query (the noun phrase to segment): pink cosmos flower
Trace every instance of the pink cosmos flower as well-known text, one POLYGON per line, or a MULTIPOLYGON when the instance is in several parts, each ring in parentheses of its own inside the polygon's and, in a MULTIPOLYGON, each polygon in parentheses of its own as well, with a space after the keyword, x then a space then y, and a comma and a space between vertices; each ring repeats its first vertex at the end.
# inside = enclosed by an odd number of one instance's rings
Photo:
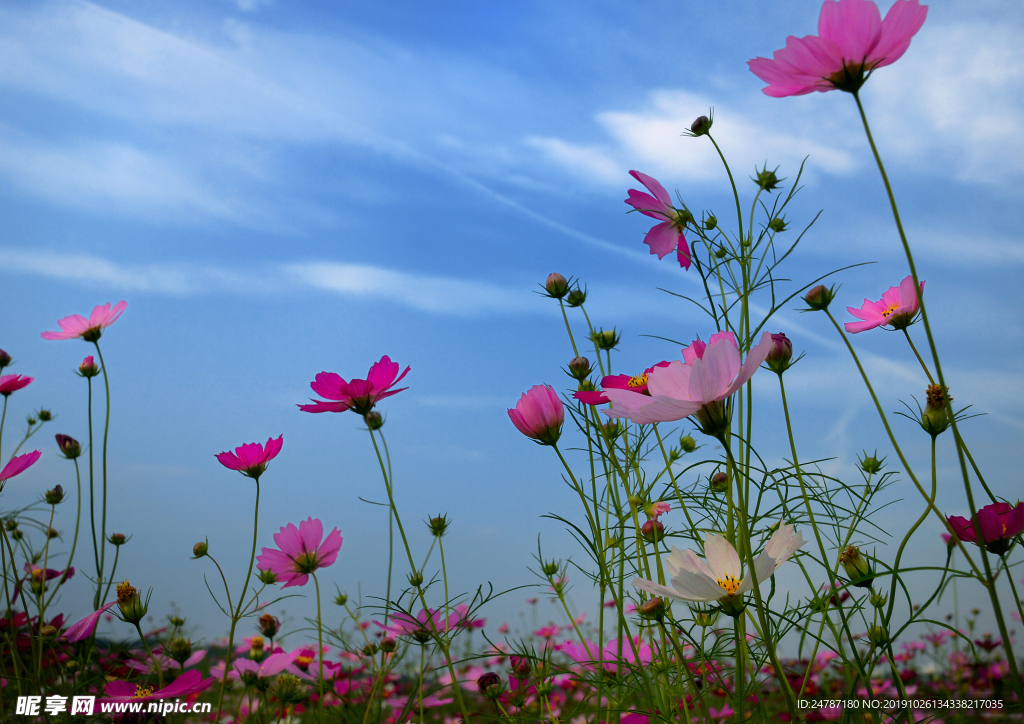
POLYGON ((691 255, 684 233, 685 225, 694 219, 688 210, 673 207, 668 192, 656 179, 634 170, 629 173, 652 193, 650 194, 633 189, 628 190, 628 197, 625 202, 644 215, 662 221, 649 230, 644 241, 650 248, 652 254, 656 254, 660 259, 675 250, 679 264, 686 270, 691 266, 691 255))
POLYGON ((101 617, 108 609, 117 604, 117 599, 102 606, 97 610, 76 623, 69 627, 65 633, 66 640, 70 642, 75 642, 83 640, 92 635, 101 617))
POLYGON ((761 57, 748 61, 750 70, 769 85, 762 91, 773 98, 829 91, 835 89, 856 93, 874 70, 893 63, 905 53, 913 37, 924 23, 928 10, 916 0, 897 0, 891 7, 883 20, 875 3, 868 0, 825 0, 820 11, 817 36, 787 37, 786 48, 775 51, 771 60, 761 57))
POLYGON ((172 700, 201 692, 208 688, 215 682, 214 678, 203 679, 202 674, 194 669, 180 675, 175 681, 161 689, 155 691, 144 689, 140 686, 131 682, 120 680, 107 683, 105 689, 107 696, 101 703, 143 702, 154 700, 168 699, 172 700))
POLYGON ((401 612, 393 612, 390 617, 390 624, 386 625, 376 621, 372 622, 378 627, 395 636, 410 636, 420 643, 430 641, 434 634, 451 630, 461 622, 461 615, 458 610, 452 611, 446 619, 442 610, 436 609, 420 610, 415 618, 408 614, 401 612))
POLYGON ((336 527, 324 538, 324 530, 321 520, 310 517, 297 527, 290 523, 273 536, 279 549, 263 548, 261 555, 257 558, 259 569, 272 571, 285 582, 283 587, 306 585, 309 574, 320 568, 329 567, 335 562, 343 540, 339 531, 336 527))
POLYGON ((15 391, 22 389, 32 382, 35 378, 14 374, 0 376, 0 396, 9 397, 15 391))
POLYGON ((962 541, 974 543, 980 546, 984 545, 988 550, 998 555, 1003 555, 1009 549, 1012 539, 1024 532, 1024 502, 1019 502, 1014 506, 1004 502, 998 502, 985 506, 977 511, 976 520, 980 527, 983 540, 979 543, 976 532, 974 519, 970 520, 960 516, 951 516, 947 519, 954 532, 962 541))
POLYGON ((515 408, 507 410, 509 417, 517 429, 526 436, 543 445, 554 445, 560 437, 561 429, 565 416, 564 407, 557 394, 549 385, 535 385, 522 395, 515 408))
POLYGON ((358 414, 365 415, 381 400, 396 394, 409 388, 392 389, 410 370, 409 365, 398 375, 400 367, 385 354, 380 360, 372 365, 366 379, 353 379, 348 382, 335 373, 320 372, 310 386, 315 393, 327 399, 323 400, 312 399, 313 405, 298 405, 302 411, 313 413, 332 412, 343 412, 351 409, 358 414))
MULTIPOLYGON (((897 330, 904 329, 912 323, 919 310, 918 298, 915 292, 912 276, 908 276, 896 287, 890 287, 876 303, 866 299, 860 309, 847 306, 847 311, 862 321, 858 322, 846 322, 845 327, 847 332, 853 334, 888 325, 897 330)), ((919 292, 923 293, 925 283, 922 279, 919 292)))
POLYGON ((657 520, 661 516, 671 511, 670 503, 663 501, 657 501, 646 506, 645 512, 649 519, 657 520))
MULTIPOLYGON (((615 375, 603 377, 601 383, 602 389, 626 389, 642 394, 649 394, 648 380, 651 372, 658 367, 665 367, 669 365, 669 361, 661 361, 640 375, 615 375)), ((595 405, 608 403, 609 399, 601 391, 589 390, 575 392, 573 397, 586 404, 595 405)))
POLYGON ((103 329, 111 325, 121 316, 127 305, 127 301, 121 301, 112 307, 110 303, 96 306, 93 310, 88 319, 80 315, 76 314, 64 318, 57 321, 62 331, 56 332, 47 331, 41 334, 42 338, 48 340, 60 340, 80 338, 93 343, 98 340, 102 334, 103 329))
POLYGON ((258 480, 267 467, 268 462, 279 454, 283 445, 283 435, 276 439, 268 438, 267 444, 252 443, 244 444, 236 448, 234 453, 230 452, 223 452, 215 456, 221 464, 230 469, 238 471, 244 475, 258 480))
POLYGON ((232 662, 232 670, 229 674, 230 678, 240 679, 246 674, 251 674, 258 678, 268 678, 284 671, 296 676, 303 677, 302 673, 294 663, 300 652, 298 650, 291 652, 283 652, 271 654, 260 663, 249 659, 237 659, 232 662))
POLYGON ((4 482, 9 479, 23 472, 30 467, 35 464, 41 455, 41 451, 37 450, 29 453, 12 457, 0 472, 0 483, 4 482))
POLYGON ((639 424, 673 421, 695 415, 705 434, 716 435, 727 427, 729 420, 724 401, 748 381, 773 348, 774 343, 770 333, 765 332, 758 344, 751 348, 742 366, 737 341, 733 332, 719 332, 712 336, 707 344, 697 339, 683 351, 683 361, 673 361, 667 367, 654 367, 648 376, 648 395, 621 389, 606 389, 604 393, 614 405, 603 412, 611 418, 627 418, 639 424))

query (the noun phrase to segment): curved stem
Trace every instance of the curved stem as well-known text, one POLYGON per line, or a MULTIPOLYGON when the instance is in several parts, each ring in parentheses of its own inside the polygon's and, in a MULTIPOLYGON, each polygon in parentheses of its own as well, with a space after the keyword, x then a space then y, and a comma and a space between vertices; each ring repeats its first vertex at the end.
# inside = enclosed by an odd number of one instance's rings
POLYGON ((158 685, 160 689, 164 688, 162 667, 155 657, 138 622, 135 622, 134 624, 145 649, 152 662, 158 677, 158 685))

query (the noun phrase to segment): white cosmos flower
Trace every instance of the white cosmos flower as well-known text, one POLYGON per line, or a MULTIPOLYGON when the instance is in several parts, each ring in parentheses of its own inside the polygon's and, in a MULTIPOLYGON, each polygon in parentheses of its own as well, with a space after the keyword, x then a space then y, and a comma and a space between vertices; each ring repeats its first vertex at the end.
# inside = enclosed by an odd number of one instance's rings
MULTIPOLYGON (((653 595, 692 602, 709 602, 751 591, 754 584, 749 572, 744 578, 740 558, 735 548, 723 535, 706 532, 704 550, 707 563, 700 559, 694 551, 688 549, 681 551, 673 547, 665 562, 672 588, 645 579, 633 578, 632 585, 653 595)), ((755 568, 758 582, 764 582, 806 542, 800 532, 795 531, 792 525, 781 523, 755 562, 755 568)))

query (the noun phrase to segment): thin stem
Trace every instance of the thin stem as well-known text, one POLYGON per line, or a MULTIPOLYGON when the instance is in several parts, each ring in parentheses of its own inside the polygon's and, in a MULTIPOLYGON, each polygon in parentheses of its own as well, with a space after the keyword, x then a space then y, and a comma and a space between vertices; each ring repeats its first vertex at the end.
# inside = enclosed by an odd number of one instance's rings
POLYGON ((317 687, 319 695, 320 710, 323 711, 325 707, 324 700, 326 693, 324 686, 323 663, 323 640, 322 625, 321 602, 320 590, 317 575, 316 577, 315 571, 311 573, 315 585, 317 601, 317 616, 319 664, 319 679, 317 683, 317 687))
POLYGON ((136 629, 145 649, 151 660, 158 676, 158 685, 160 689, 164 688, 162 667, 155 657, 138 622, 134 622, 136 629))
POLYGON ((930 384, 934 384, 934 380, 927 366, 913 342, 906 327, 902 329, 908 343, 915 355, 927 377, 930 384))
POLYGON ((99 357, 104 380, 106 404, 103 442, 102 451, 102 511, 100 544, 100 557, 99 578, 102 583, 105 566, 107 496, 107 450, 109 433, 110 413, 110 390, 107 369, 97 340, 94 344, 99 357))

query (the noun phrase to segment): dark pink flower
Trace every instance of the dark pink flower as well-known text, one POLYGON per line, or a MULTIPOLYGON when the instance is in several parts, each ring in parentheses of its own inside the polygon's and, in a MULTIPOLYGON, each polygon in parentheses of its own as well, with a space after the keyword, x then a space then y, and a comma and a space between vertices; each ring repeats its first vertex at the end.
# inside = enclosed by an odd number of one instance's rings
POLYGON ((552 445, 558 441, 565 416, 564 407, 557 394, 550 386, 536 385, 522 395, 515 408, 507 410, 510 419, 520 432, 541 444, 552 445))
POLYGON ((625 202, 644 215, 662 221, 649 230, 644 241, 650 248, 652 254, 656 254, 660 259, 675 250, 679 264, 687 270, 691 265, 691 255, 684 233, 685 227, 693 218, 689 211, 673 207, 668 193, 657 180, 640 172, 634 170, 629 173, 652 193, 650 194, 633 189, 628 190, 628 197, 625 202))
POLYGON ((1019 502, 1014 506, 1004 502, 997 502, 979 509, 975 519, 970 520, 960 516, 951 516, 947 519, 952 529, 962 541, 983 545, 990 551, 1000 556, 1009 549, 1012 539, 1024 531, 1024 502, 1019 502), (983 540, 979 542, 975 527, 976 520, 981 530, 983 540))
POLYGON ((23 472, 30 467, 35 464, 41 455, 39 450, 17 456, 12 457, 0 472, 0 482, 3 482, 23 472))
MULTIPOLYGON (((876 303, 865 298, 862 308, 847 307, 847 311, 862 321, 845 323, 845 328, 848 333, 855 334, 882 326, 888 325, 897 330, 904 329, 912 323, 919 310, 918 296, 915 292, 912 276, 908 276, 897 286, 890 287, 876 303)), ((922 295, 925 283, 922 279, 920 283, 920 291, 922 295)))
POLYGON ((0 376, 0 395, 6 397, 10 396, 13 392, 22 389, 32 382, 34 378, 21 375, 12 374, 0 376))
POLYGON ((290 523, 273 536, 278 549, 263 548, 261 554, 257 559, 260 570, 272 570, 284 583, 284 587, 306 585, 309 574, 320 568, 328 567, 335 562, 343 540, 339 531, 336 527, 324 538, 322 521, 310 517, 297 527, 290 523))
POLYGON ((110 303, 96 306, 93 310, 88 319, 80 315, 76 314, 64 318, 57 321, 62 331, 56 332, 47 331, 41 334, 42 338, 48 340, 60 340, 80 338, 93 343, 99 339, 104 329, 112 324, 120 317, 127 305, 127 301, 121 301, 112 307, 110 303))
POLYGON ((69 627, 65 633, 66 640, 70 642, 75 642, 83 640, 92 635, 101 617, 108 609, 117 604, 117 599, 104 605, 100 608, 76 623, 69 627))
MULTIPOLYGON (((662 361, 649 368, 641 375, 615 375, 602 377, 601 386, 604 390, 611 389, 624 389, 643 394, 649 395, 648 388, 648 377, 655 368, 669 366, 669 361, 662 361)), ((595 405, 608 403, 609 399, 600 391, 578 391, 572 396, 586 404, 595 405)))
POLYGON ((348 382, 335 373, 320 372, 310 386, 315 393, 326 399, 322 400, 312 399, 313 405, 298 405, 302 411, 314 413, 331 412, 343 412, 351 409, 358 414, 365 415, 381 400, 396 394, 409 388, 392 389, 410 370, 409 365, 398 375, 400 367, 386 355, 371 366, 366 379, 353 379, 348 382))
POLYGON ((217 680, 213 678, 203 679, 201 672, 194 670, 184 672, 171 683, 161 689, 154 691, 131 682, 120 680, 107 683, 105 689, 107 696, 101 703, 143 702, 154 700, 168 699, 172 700, 201 692, 210 687, 217 680))
POLYGON ((267 444, 251 443, 245 444, 236 448, 234 453, 228 452, 223 452, 215 456, 221 464, 230 469, 238 471, 247 476, 258 480, 267 467, 268 462, 278 455, 283 445, 283 435, 276 439, 268 438, 267 444))
POLYGON ((800 38, 788 36, 785 48, 775 51, 772 60, 760 57, 747 61, 751 71, 769 85, 762 90, 767 96, 782 97, 829 91, 835 89, 856 93, 875 69, 894 63, 906 52, 913 37, 924 23, 928 10, 916 0, 897 0, 891 7, 883 20, 875 3, 868 0, 825 0, 820 11, 817 36, 811 35, 800 38))

